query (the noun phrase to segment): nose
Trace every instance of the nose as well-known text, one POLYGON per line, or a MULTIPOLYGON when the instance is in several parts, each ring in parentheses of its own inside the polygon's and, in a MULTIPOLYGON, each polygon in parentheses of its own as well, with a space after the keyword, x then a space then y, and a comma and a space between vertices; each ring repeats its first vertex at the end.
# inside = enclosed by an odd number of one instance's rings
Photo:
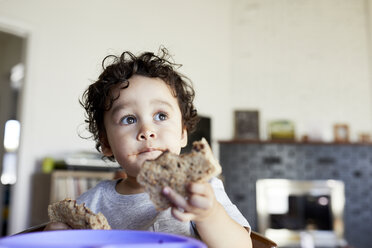
POLYGON ((145 140, 154 139, 156 138, 156 134, 155 131, 154 131, 147 125, 143 125, 139 131, 137 136, 137 140, 145 140))

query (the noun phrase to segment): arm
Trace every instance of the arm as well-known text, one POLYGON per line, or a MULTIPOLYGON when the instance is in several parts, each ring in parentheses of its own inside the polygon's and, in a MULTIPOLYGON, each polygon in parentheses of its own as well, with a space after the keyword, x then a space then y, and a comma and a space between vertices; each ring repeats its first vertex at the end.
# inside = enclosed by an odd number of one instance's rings
POLYGON ((216 199, 212 188, 209 183, 193 183, 187 186, 190 193, 188 200, 184 198, 171 189, 166 187, 163 191, 164 195, 173 203, 172 214, 175 218, 181 221, 194 221, 194 222, 203 242, 204 242, 210 247, 246 247, 251 248, 252 245, 250 236, 246 229, 237 223, 228 215, 223 207, 216 199))

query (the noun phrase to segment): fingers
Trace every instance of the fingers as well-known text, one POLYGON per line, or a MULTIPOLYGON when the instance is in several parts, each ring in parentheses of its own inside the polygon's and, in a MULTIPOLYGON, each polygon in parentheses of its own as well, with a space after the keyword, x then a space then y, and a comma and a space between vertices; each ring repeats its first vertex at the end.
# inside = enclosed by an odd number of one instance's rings
POLYGON ((189 200, 190 205, 194 206, 193 207, 201 209, 206 210, 212 207, 212 201, 209 199, 203 196, 197 195, 192 195, 189 200))
POLYGON ((215 199, 213 190, 209 183, 191 183, 187 188, 190 193, 188 199, 182 196, 169 187, 165 187, 162 192, 168 199, 173 205, 172 210, 172 215, 177 219, 181 221, 199 220, 209 216, 212 211, 214 205, 215 199))
POLYGON ((189 191, 191 194, 191 196, 189 200, 189 203, 195 207, 203 209, 208 209, 212 207, 214 199, 214 193, 212 188, 210 184, 208 183, 191 183, 188 187, 189 191))
POLYGON ((162 192, 169 199, 173 206, 171 211, 174 218, 178 219, 180 221, 185 222, 193 220, 194 214, 187 212, 191 210, 190 206, 185 198, 180 195, 170 188, 169 187, 165 187, 162 192))
POLYGON ((186 212, 182 209, 174 207, 173 207, 171 211, 174 218, 178 219, 180 221, 184 222, 188 222, 194 219, 195 215, 192 213, 186 212))
POLYGON ((188 208, 188 204, 186 199, 172 189, 168 187, 165 187, 163 190, 163 194, 169 199, 171 203, 179 208, 181 208, 185 210, 188 208))
POLYGON ((189 192, 194 194, 205 195, 209 193, 209 184, 203 183, 190 183, 188 186, 188 188, 189 192))
POLYGON ((190 195, 189 199, 186 199, 182 196, 169 187, 165 187, 163 190, 163 193, 174 205, 187 211, 190 211, 192 207, 207 209, 211 207, 211 203, 213 200, 213 190, 209 186, 209 184, 203 183, 205 184, 197 183, 191 183, 188 188, 190 195))
POLYGON ((44 231, 62 230, 71 229, 71 227, 64 223, 60 222, 52 222, 48 224, 47 225, 44 229, 44 231))

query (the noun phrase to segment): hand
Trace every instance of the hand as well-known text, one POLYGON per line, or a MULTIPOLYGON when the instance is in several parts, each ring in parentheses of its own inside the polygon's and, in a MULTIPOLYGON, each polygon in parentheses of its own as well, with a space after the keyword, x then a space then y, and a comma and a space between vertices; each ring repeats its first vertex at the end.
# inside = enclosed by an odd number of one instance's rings
POLYGON ((222 205, 216 200, 212 186, 208 183, 192 183, 186 187, 189 195, 185 198, 168 187, 163 188, 162 192, 173 205, 172 208, 172 215, 177 219, 181 221, 193 221, 196 225, 197 230, 203 242, 209 247, 252 247, 251 239, 249 233, 240 225, 231 218, 224 209, 222 205))
POLYGON ((203 222, 217 212, 217 210, 220 205, 217 201, 214 194, 212 187, 209 183, 205 182, 206 183, 191 183, 187 185, 187 189, 189 193, 189 197, 185 198, 170 188, 169 187, 165 187, 162 192, 173 205, 172 210, 172 215, 177 219, 184 222, 190 221, 199 222, 203 222))
POLYGON ((44 231, 62 230, 72 229, 71 227, 64 223, 60 222, 52 222, 48 223, 46 227, 45 226, 44 231))

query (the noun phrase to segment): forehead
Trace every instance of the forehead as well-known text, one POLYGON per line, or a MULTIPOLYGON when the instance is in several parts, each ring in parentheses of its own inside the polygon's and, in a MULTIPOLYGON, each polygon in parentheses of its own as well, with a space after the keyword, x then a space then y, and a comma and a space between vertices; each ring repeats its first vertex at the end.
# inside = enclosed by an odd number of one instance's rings
POLYGON ((113 103, 119 102, 121 105, 123 102, 130 102, 147 101, 153 99, 168 101, 178 105, 178 101, 174 90, 163 80, 159 78, 154 78, 143 76, 138 75, 134 75, 126 82, 116 86, 113 90, 113 94, 116 99, 113 103))

